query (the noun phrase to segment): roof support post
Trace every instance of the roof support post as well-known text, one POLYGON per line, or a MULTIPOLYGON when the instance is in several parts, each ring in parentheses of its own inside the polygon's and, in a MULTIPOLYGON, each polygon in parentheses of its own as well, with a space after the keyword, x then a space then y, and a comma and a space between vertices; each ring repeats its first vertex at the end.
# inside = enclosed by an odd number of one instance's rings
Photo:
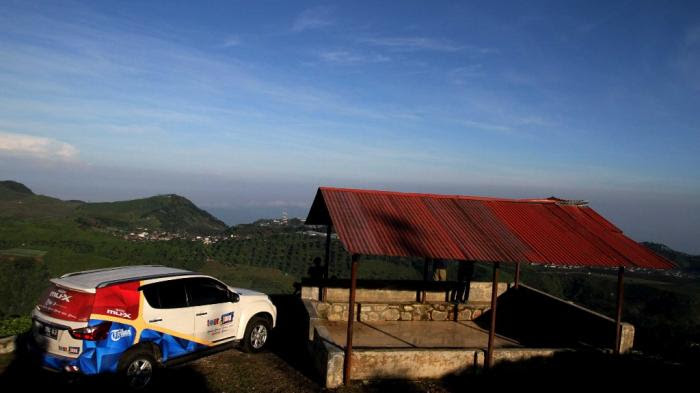
POLYGON ((498 278, 500 263, 496 262, 493 267, 492 291, 491 296, 491 318, 490 323, 488 345, 486 357, 486 367, 490 369, 493 365, 493 351, 495 338, 496 318, 497 307, 498 285, 498 278))
MULTIPOLYGON (((324 268, 323 277, 324 281, 327 281, 329 277, 329 273, 330 253, 331 242, 332 224, 329 223, 327 226, 326 241, 325 245, 324 268)), ((326 300, 327 296, 327 288, 324 284, 321 290, 320 297, 322 302, 326 300)))
POLYGON ((425 304, 426 300, 426 289, 425 287, 430 278, 429 276, 431 271, 430 267, 431 259, 429 258, 425 258, 424 264, 423 281, 423 287, 420 292, 420 302, 425 304))
POLYGON ((324 268, 325 266, 324 275, 324 279, 328 279, 329 275, 330 250, 331 246, 331 244, 332 224, 328 224, 327 227, 325 249, 324 268))
POLYGON ((623 275, 624 277, 624 267, 619 267, 618 273, 617 292, 617 308, 615 324, 616 330, 616 335, 615 342, 614 353, 619 355, 621 350, 622 317, 624 290, 623 275))
POLYGON ((520 283, 521 263, 519 262, 517 262, 515 267, 515 271, 514 288, 517 289, 519 288, 520 283))
POLYGON ((351 276, 350 289, 349 294, 348 313, 347 334, 345 350, 344 365, 344 378, 343 380, 345 385, 349 384, 351 375, 352 357, 353 328, 355 316, 355 301, 356 287, 358 263, 359 259, 359 254, 352 254, 351 276))

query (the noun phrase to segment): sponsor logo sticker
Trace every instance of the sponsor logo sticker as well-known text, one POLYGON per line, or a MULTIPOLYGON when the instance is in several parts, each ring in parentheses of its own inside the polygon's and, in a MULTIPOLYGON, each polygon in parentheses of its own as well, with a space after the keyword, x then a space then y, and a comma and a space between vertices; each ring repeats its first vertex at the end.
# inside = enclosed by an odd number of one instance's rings
POLYGON ((107 309, 106 314, 115 316, 120 318, 124 318, 131 319, 131 314, 122 309, 117 308, 115 309, 107 309))
POLYGON ((217 318, 213 319, 207 320, 207 326, 215 326, 220 324, 221 323, 221 319, 220 318, 217 318))
POLYGON ((110 334, 111 340, 116 342, 125 337, 131 337, 132 335, 131 330, 129 329, 115 329, 110 332, 110 334))
POLYGON ((71 354, 79 354, 80 352, 80 347, 69 347, 68 352, 71 354))
POLYGON ((66 291, 61 289, 56 289, 58 290, 52 290, 49 295, 51 297, 58 299, 67 303, 71 301, 70 300, 72 296, 68 295, 66 291))
POLYGON ((221 323, 223 324, 227 324, 232 322, 234 317, 234 313, 233 311, 222 315, 221 318, 221 323))

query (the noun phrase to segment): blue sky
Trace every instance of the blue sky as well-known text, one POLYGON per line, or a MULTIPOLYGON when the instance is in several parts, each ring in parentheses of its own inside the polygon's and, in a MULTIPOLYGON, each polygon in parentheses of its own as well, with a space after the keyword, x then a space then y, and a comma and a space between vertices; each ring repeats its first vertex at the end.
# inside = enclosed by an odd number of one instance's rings
POLYGON ((662 241, 684 250, 700 252, 700 2, 518 2, 494 4, 487 2, 230 2, 199 4, 188 2, 47 2, 5 1, 0 4, 0 177, 21 180, 37 191, 70 199, 111 200, 177 192, 233 222, 289 210, 292 215, 304 215, 318 185, 328 185, 519 197, 556 196, 585 199, 636 239, 662 241))

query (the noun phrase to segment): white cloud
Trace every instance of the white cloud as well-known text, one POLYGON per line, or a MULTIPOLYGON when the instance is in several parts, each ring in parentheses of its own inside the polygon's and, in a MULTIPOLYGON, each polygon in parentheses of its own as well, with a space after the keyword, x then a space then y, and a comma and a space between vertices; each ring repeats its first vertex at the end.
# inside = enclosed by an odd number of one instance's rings
POLYGON ((478 78, 483 77, 485 73, 482 64, 472 64, 467 66, 455 68, 448 73, 448 79, 454 84, 458 85, 462 85, 466 84, 471 80, 478 78))
POLYGON ((26 156, 49 160, 71 161, 76 160, 79 152, 77 148, 67 143, 53 139, 44 137, 40 137, 23 134, 10 133, 0 132, 0 152, 20 156, 26 156))
POLYGON ((223 47, 231 47, 238 46, 242 43, 240 37, 236 36, 230 36, 228 37, 227 37, 223 44, 223 47))
POLYGON ((376 63, 389 61, 391 59, 386 56, 377 54, 369 55, 342 50, 337 50, 335 51, 329 51, 320 53, 320 58, 326 62, 340 64, 348 65, 368 63, 376 63))
POLYGON ((365 42, 372 45, 386 47, 396 50, 405 51, 430 50, 435 51, 452 52, 459 51, 466 48, 465 46, 461 46, 449 41, 423 37, 376 37, 363 40, 365 42))
POLYGON ((512 127, 508 125, 483 122, 477 121, 467 120, 463 120, 459 122, 464 126, 468 128, 478 129, 486 131, 507 132, 513 131, 512 127))
POLYGON ((322 28, 332 25, 334 23, 330 16, 331 12, 331 7, 316 7, 310 8, 300 13, 294 21, 292 27, 292 31, 297 32, 322 28))
POLYGON ((465 51, 474 56, 480 56, 498 54, 499 50, 497 49, 457 43, 451 40, 417 36, 406 36, 402 37, 372 37, 359 39, 359 42, 379 47, 383 47, 393 51, 400 52, 432 51, 439 52, 458 52, 465 51))

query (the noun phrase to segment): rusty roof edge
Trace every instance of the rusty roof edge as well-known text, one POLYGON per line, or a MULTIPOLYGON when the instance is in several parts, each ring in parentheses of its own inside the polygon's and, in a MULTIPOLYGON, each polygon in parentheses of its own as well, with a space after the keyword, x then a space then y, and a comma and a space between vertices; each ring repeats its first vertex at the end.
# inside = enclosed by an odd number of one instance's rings
POLYGON ((370 193, 419 197, 425 197, 445 199, 459 199, 476 200, 497 201, 521 203, 530 203, 553 204, 558 203, 556 201, 545 198, 540 199, 536 198, 532 199, 525 198, 521 199, 511 198, 475 196, 455 194, 435 194, 425 193, 403 192, 384 190, 371 190, 322 186, 318 190, 324 190, 342 192, 365 193, 370 193))

